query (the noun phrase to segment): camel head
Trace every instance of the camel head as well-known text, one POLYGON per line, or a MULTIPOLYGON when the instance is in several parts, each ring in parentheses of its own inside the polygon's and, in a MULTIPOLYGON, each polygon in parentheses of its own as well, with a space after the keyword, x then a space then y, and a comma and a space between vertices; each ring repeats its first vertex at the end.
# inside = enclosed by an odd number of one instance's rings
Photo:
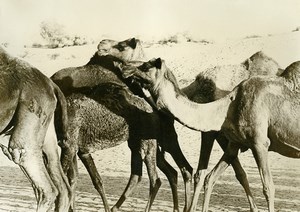
POLYGON ((102 40, 98 45, 98 49, 97 54, 100 56, 111 55, 120 59, 124 61, 140 60, 144 58, 144 54, 140 40, 133 38, 131 38, 120 42, 112 40, 106 39, 102 40))
POLYGON ((111 70, 119 66, 125 62, 136 61, 142 60, 144 56, 144 55, 140 40, 133 38, 132 38, 120 42, 112 40, 106 39, 101 41, 98 45, 98 51, 94 54, 86 65, 100 65, 103 67, 111 70))
POLYGON ((165 64, 164 60, 160 58, 154 58, 137 66, 130 63, 126 63, 128 64, 122 68, 123 77, 126 78, 131 78, 133 82, 140 84, 141 87, 150 90, 156 90, 157 88, 164 80, 165 75, 168 75, 168 69, 165 64))
POLYGON ((155 103, 156 101, 156 107, 160 96, 160 91, 163 89, 173 89, 177 92, 174 93, 182 93, 179 88, 177 81, 175 77, 168 67, 166 66, 165 61, 160 58, 155 58, 143 63, 139 66, 133 66, 128 64, 122 68, 122 76, 126 79, 131 79, 132 83, 137 84, 141 87, 144 93, 147 98, 152 98, 155 103))

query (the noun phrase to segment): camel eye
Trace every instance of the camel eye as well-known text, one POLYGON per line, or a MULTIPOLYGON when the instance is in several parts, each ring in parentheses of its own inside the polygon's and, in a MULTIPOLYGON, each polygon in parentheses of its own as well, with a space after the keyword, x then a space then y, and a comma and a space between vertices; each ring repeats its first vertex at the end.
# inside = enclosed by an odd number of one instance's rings
POLYGON ((117 49, 121 52, 125 50, 125 47, 122 45, 118 44, 119 45, 116 45, 113 47, 117 49))
POLYGON ((139 69, 143 72, 147 72, 149 69, 148 65, 146 64, 141 65, 138 69, 139 69))

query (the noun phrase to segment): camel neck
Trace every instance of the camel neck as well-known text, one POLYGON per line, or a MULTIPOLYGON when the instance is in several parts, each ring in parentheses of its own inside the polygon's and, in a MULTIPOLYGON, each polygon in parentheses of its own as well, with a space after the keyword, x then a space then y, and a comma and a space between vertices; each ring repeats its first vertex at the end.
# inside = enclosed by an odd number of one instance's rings
POLYGON ((169 111, 175 118, 178 121, 184 125, 192 129, 205 132, 208 131, 219 131, 226 117, 229 106, 232 101, 231 97, 235 94, 231 93, 223 98, 216 101, 204 104, 195 103, 184 96, 175 92, 175 89, 172 83, 164 83, 164 86, 160 87, 163 88, 156 91, 158 92, 157 106, 159 109, 163 109, 169 111))

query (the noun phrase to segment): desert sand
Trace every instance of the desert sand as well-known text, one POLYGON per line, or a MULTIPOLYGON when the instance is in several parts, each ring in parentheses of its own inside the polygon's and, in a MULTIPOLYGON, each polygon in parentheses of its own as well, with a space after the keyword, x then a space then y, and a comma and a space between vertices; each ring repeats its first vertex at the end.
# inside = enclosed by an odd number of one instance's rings
MULTIPOLYGON (((179 82, 180 88, 192 82, 196 75, 207 68, 219 65, 237 64, 243 61, 257 51, 263 51, 278 62, 281 67, 285 68, 294 61, 300 60, 300 32, 296 31, 262 37, 259 36, 228 40, 220 42, 184 42, 161 44, 144 44, 144 50, 147 58, 160 57, 166 60, 166 64, 173 71, 179 82)), ((82 46, 53 49, 23 48, 17 48, 10 44, 7 49, 10 53, 23 59, 39 69, 48 76, 65 67, 84 65, 96 50, 97 42, 93 44, 82 46)), ((10 161, 1 153, 0 158, 0 211, 35 211, 36 204, 33 191, 28 181, 18 167, 10 161)), ((284 157, 271 152, 269 157, 276 190, 275 198, 275 205, 276 211, 300 211, 300 164, 298 160, 284 157)), ((96 152, 93 155, 100 173, 103 177, 108 198, 111 206, 115 203, 125 187, 130 173, 130 152, 126 142, 117 147, 96 152)), ((245 193, 235 178, 233 171, 229 168, 215 186, 210 204, 210 211, 248 211, 249 209, 245 193)), ((96 192, 83 165, 79 162, 80 177, 76 196, 78 211, 103 211, 102 204, 100 197, 96 192)), ((200 145, 200 133, 191 130, 175 122, 181 148, 192 166, 196 170, 200 145)), ((250 151, 240 154, 240 159, 248 175, 250 184, 260 211, 267 211, 266 202, 262 193, 262 186, 256 165, 250 151)), ((144 170, 143 180, 134 193, 122 206, 121 211, 144 211, 148 194, 148 182, 146 170, 144 170)), ((163 180, 163 184, 154 202, 152 211, 172 211, 172 203, 171 192, 165 176, 160 172, 160 176, 163 180)), ((179 173, 179 193, 181 208, 183 208, 184 189, 180 172, 170 157, 166 154, 167 158, 179 173)), ((216 164, 222 153, 217 143, 214 147, 209 167, 209 170, 216 164)), ((227 72, 221 80, 227 80, 231 72, 227 72)), ((198 204, 198 209, 200 212, 201 199, 198 204)))

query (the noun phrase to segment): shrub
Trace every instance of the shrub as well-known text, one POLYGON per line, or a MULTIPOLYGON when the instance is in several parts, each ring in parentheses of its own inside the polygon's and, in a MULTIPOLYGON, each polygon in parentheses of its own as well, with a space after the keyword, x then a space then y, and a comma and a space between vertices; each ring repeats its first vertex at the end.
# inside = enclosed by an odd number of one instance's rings
POLYGON ((42 22, 40 25, 40 34, 43 39, 47 42, 48 47, 53 48, 57 48, 61 42, 63 37, 64 37, 64 29, 63 31, 64 26, 59 24, 55 22, 42 22))
MULTIPOLYGON (((84 45, 88 43, 86 39, 81 37, 77 35, 68 35, 65 33, 64 26, 55 22, 42 22, 40 25, 40 34, 42 38, 46 41, 46 47, 51 48, 61 48, 69 46, 75 46, 84 45)), ((42 44, 39 44, 35 43, 34 46, 37 47, 42 44)))
POLYGON ((300 31, 300 27, 298 27, 291 32, 295 32, 300 31))
POLYGON ((188 42, 197 43, 208 44, 212 43, 209 41, 204 39, 198 40, 194 39, 190 34, 186 33, 178 33, 178 34, 170 36, 169 37, 158 41, 158 44, 175 44, 188 42))
POLYGON ((259 35, 248 35, 250 36, 246 36, 245 39, 249 39, 258 38, 262 37, 259 35))

